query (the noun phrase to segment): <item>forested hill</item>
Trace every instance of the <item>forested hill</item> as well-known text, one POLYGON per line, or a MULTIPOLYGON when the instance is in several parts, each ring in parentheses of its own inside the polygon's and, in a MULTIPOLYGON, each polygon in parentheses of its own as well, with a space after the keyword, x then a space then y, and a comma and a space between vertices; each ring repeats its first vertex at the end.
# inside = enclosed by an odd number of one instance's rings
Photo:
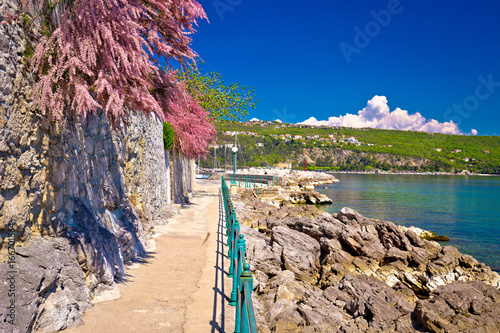
MULTIPOLYGON (((243 151, 241 159, 246 166, 271 166, 281 162, 290 162, 296 167, 301 165, 305 154, 309 169, 363 170, 375 169, 399 171, 401 170, 461 172, 465 170, 478 173, 500 174, 500 136, 466 136, 393 130, 340 128, 286 124, 260 121, 261 122, 236 122, 216 123, 219 151, 222 145, 234 143, 234 133, 238 132, 238 140, 243 151)), ((217 165, 222 167, 226 164, 231 164, 230 153, 218 152, 217 165)), ((210 156, 201 165, 213 166, 213 147, 210 156)))

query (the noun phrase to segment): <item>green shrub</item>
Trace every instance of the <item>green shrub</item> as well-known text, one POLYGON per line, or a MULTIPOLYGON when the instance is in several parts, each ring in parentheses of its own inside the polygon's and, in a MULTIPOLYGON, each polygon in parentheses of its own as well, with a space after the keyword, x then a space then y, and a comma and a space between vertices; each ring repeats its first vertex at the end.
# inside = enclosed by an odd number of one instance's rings
POLYGON ((174 139, 175 135, 174 131, 172 127, 168 122, 164 122, 163 125, 163 137, 164 149, 168 150, 172 148, 174 144, 174 139))

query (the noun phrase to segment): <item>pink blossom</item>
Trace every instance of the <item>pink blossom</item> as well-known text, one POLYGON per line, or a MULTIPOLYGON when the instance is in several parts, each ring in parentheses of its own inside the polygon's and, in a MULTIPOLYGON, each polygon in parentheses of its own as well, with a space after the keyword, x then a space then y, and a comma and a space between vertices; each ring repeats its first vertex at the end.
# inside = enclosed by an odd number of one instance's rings
POLYGON ((61 121, 67 112, 72 112, 84 117, 102 108, 110 121, 116 127, 127 122, 128 109, 147 114, 154 113, 161 119, 170 122, 177 134, 176 147, 189 157, 194 158, 204 154, 208 144, 215 139, 215 129, 207 118, 207 113, 186 92, 183 85, 178 83, 173 72, 161 69, 160 60, 183 62, 197 56, 190 47, 191 37, 197 19, 206 19, 206 15, 200 4, 194 0, 76 0, 69 3, 58 19, 58 26, 49 37, 42 37, 35 49, 32 62, 35 73, 39 76, 34 93, 34 106, 50 119, 61 121))

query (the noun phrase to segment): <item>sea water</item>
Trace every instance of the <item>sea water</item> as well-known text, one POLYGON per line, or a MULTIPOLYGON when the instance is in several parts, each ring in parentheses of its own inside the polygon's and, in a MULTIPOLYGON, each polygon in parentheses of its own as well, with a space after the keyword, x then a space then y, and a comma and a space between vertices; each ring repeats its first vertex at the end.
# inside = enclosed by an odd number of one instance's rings
POLYGON ((368 174, 334 174, 341 182, 317 187, 316 191, 325 194, 332 199, 333 203, 321 208, 331 213, 339 211, 343 207, 350 207, 365 216, 393 222, 398 225, 413 226, 434 232, 439 235, 448 236, 451 240, 440 244, 456 246, 462 253, 471 255, 479 261, 488 265, 496 271, 500 271, 500 177, 476 176, 443 176, 368 174))

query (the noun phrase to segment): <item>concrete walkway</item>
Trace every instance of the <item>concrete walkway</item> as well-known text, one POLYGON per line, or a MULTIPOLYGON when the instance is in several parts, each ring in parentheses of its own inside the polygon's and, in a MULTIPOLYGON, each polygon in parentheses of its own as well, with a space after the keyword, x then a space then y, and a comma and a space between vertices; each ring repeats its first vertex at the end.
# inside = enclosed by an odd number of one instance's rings
POLYGON ((197 188, 191 204, 182 208, 179 215, 171 219, 167 225, 159 228, 164 234, 156 238, 157 248, 143 263, 133 265, 128 269, 126 278, 119 283, 115 293, 120 298, 95 304, 83 317, 83 325, 65 330, 66 333, 101 332, 183 332, 187 333, 220 332, 232 332, 234 327, 234 308, 227 305, 226 295, 230 295, 230 281, 223 272, 228 270, 228 261, 223 253, 227 253, 227 247, 223 246, 225 231, 222 226, 222 213, 220 209, 219 195, 220 181, 197 181, 197 188))

